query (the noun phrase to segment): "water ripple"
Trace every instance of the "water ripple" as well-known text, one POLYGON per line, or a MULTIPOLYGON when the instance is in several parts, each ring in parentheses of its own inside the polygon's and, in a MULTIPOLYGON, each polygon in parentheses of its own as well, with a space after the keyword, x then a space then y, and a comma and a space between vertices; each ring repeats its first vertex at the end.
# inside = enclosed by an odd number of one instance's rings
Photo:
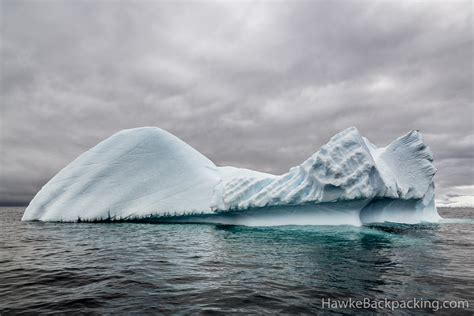
MULTIPOLYGON (((322 298, 385 298, 395 300, 412 298, 470 300, 472 314, 474 286, 474 227, 473 210, 443 210, 448 218, 437 224, 405 225, 386 224, 361 227, 342 226, 330 227, 319 226, 253 227, 214 225, 158 225, 131 223, 99 224, 24 223, 20 221, 23 208, 2 208, 0 214, 0 314, 22 313, 35 314, 61 313, 138 314, 170 314, 178 311, 182 314, 313 314, 322 312, 322 298)), ((324 310, 324 313, 351 314, 351 310, 324 310)), ((430 313, 424 310, 405 310, 404 314, 430 313)))

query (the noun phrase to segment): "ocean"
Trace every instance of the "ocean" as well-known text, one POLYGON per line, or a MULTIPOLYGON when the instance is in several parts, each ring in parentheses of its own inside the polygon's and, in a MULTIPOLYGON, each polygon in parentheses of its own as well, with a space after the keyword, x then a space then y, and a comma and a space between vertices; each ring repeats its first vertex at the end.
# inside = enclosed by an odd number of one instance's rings
POLYGON ((440 213, 445 219, 442 223, 413 225, 387 224, 361 226, 296 226, 262 227, 229 226, 210 224, 82 223, 20 222, 24 207, 1 207, 0 212, 0 314, 28 313, 35 314, 61 313, 120 314, 341 314, 377 313, 411 315, 427 313, 469 315, 474 314, 474 209, 440 208, 440 213), (365 303, 356 307, 343 304, 355 302, 365 303), (411 301, 421 304, 409 306, 411 301))

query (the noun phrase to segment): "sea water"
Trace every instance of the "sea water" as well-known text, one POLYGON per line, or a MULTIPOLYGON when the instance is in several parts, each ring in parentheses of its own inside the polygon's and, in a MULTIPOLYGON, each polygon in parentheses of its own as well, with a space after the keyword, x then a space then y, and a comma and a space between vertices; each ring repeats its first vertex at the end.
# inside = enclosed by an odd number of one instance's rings
MULTIPOLYGON (((124 313, 151 314, 236 313, 246 314, 341 313, 345 314, 382 312, 391 313, 390 309, 367 308, 359 310, 327 306, 328 301, 368 300, 375 301, 467 301, 470 308, 441 309, 438 313, 472 315, 474 308, 474 209, 439 209, 440 213, 445 219, 441 223, 412 225, 386 224, 363 226, 296 226, 262 227, 229 226, 210 224, 82 223, 49 223, 20 221, 24 208, 16 207, 0 208, 0 314, 24 312, 29 313, 124 313)), ((416 314, 433 312, 433 307, 415 309, 396 309, 397 314, 416 314)))

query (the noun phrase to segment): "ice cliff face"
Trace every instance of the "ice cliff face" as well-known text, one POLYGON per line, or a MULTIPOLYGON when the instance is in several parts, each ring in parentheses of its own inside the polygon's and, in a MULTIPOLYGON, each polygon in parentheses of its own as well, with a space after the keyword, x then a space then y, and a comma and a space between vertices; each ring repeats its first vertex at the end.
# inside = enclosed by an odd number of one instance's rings
POLYGON ((393 142, 390 146, 379 149, 362 137, 355 128, 349 128, 335 136, 317 152, 300 165, 291 168, 289 172, 280 176, 261 176, 254 177, 246 175, 240 177, 236 175, 219 184, 220 190, 219 199, 214 207, 218 209, 237 209, 275 205, 299 204, 309 202, 332 202, 340 200, 369 199, 378 198, 419 199, 424 197, 428 190, 436 170, 432 164, 432 154, 422 141, 421 135, 417 132, 413 131, 393 142))
POLYGON ((338 223, 359 224, 384 221, 408 222, 435 221, 439 219, 434 203, 434 190, 433 177, 436 171, 432 164, 432 154, 423 142, 420 133, 413 131, 396 140, 387 147, 378 148, 360 135, 356 128, 350 128, 336 135, 318 151, 301 164, 278 176, 245 169, 229 167, 217 167, 207 158, 174 136, 158 128, 138 128, 120 132, 102 142, 76 159, 46 184, 34 198, 25 212, 23 220, 65 221, 88 220, 151 217, 165 221, 242 223, 263 225, 270 224, 332 224, 331 218, 341 215, 349 220, 340 219, 333 221, 338 223), (284 220, 275 221, 276 217, 284 220))

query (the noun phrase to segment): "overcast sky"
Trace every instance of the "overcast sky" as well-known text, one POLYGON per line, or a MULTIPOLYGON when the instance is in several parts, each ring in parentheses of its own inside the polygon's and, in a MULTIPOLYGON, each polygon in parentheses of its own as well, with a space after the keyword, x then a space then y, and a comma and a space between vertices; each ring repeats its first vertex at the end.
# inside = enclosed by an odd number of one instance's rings
POLYGON ((334 134, 350 126, 355 126, 376 145, 384 145, 412 129, 419 129, 435 155, 437 196, 439 202, 467 201, 461 196, 474 195, 473 13, 472 1, 442 1, 332 1, 230 2, 100 1, 0 1, 1 69, 0 204, 25 204, 57 172, 77 156, 101 140, 122 129, 143 126, 158 126, 176 135, 220 165, 240 166, 274 173, 283 173, 312 154, 334 134))

